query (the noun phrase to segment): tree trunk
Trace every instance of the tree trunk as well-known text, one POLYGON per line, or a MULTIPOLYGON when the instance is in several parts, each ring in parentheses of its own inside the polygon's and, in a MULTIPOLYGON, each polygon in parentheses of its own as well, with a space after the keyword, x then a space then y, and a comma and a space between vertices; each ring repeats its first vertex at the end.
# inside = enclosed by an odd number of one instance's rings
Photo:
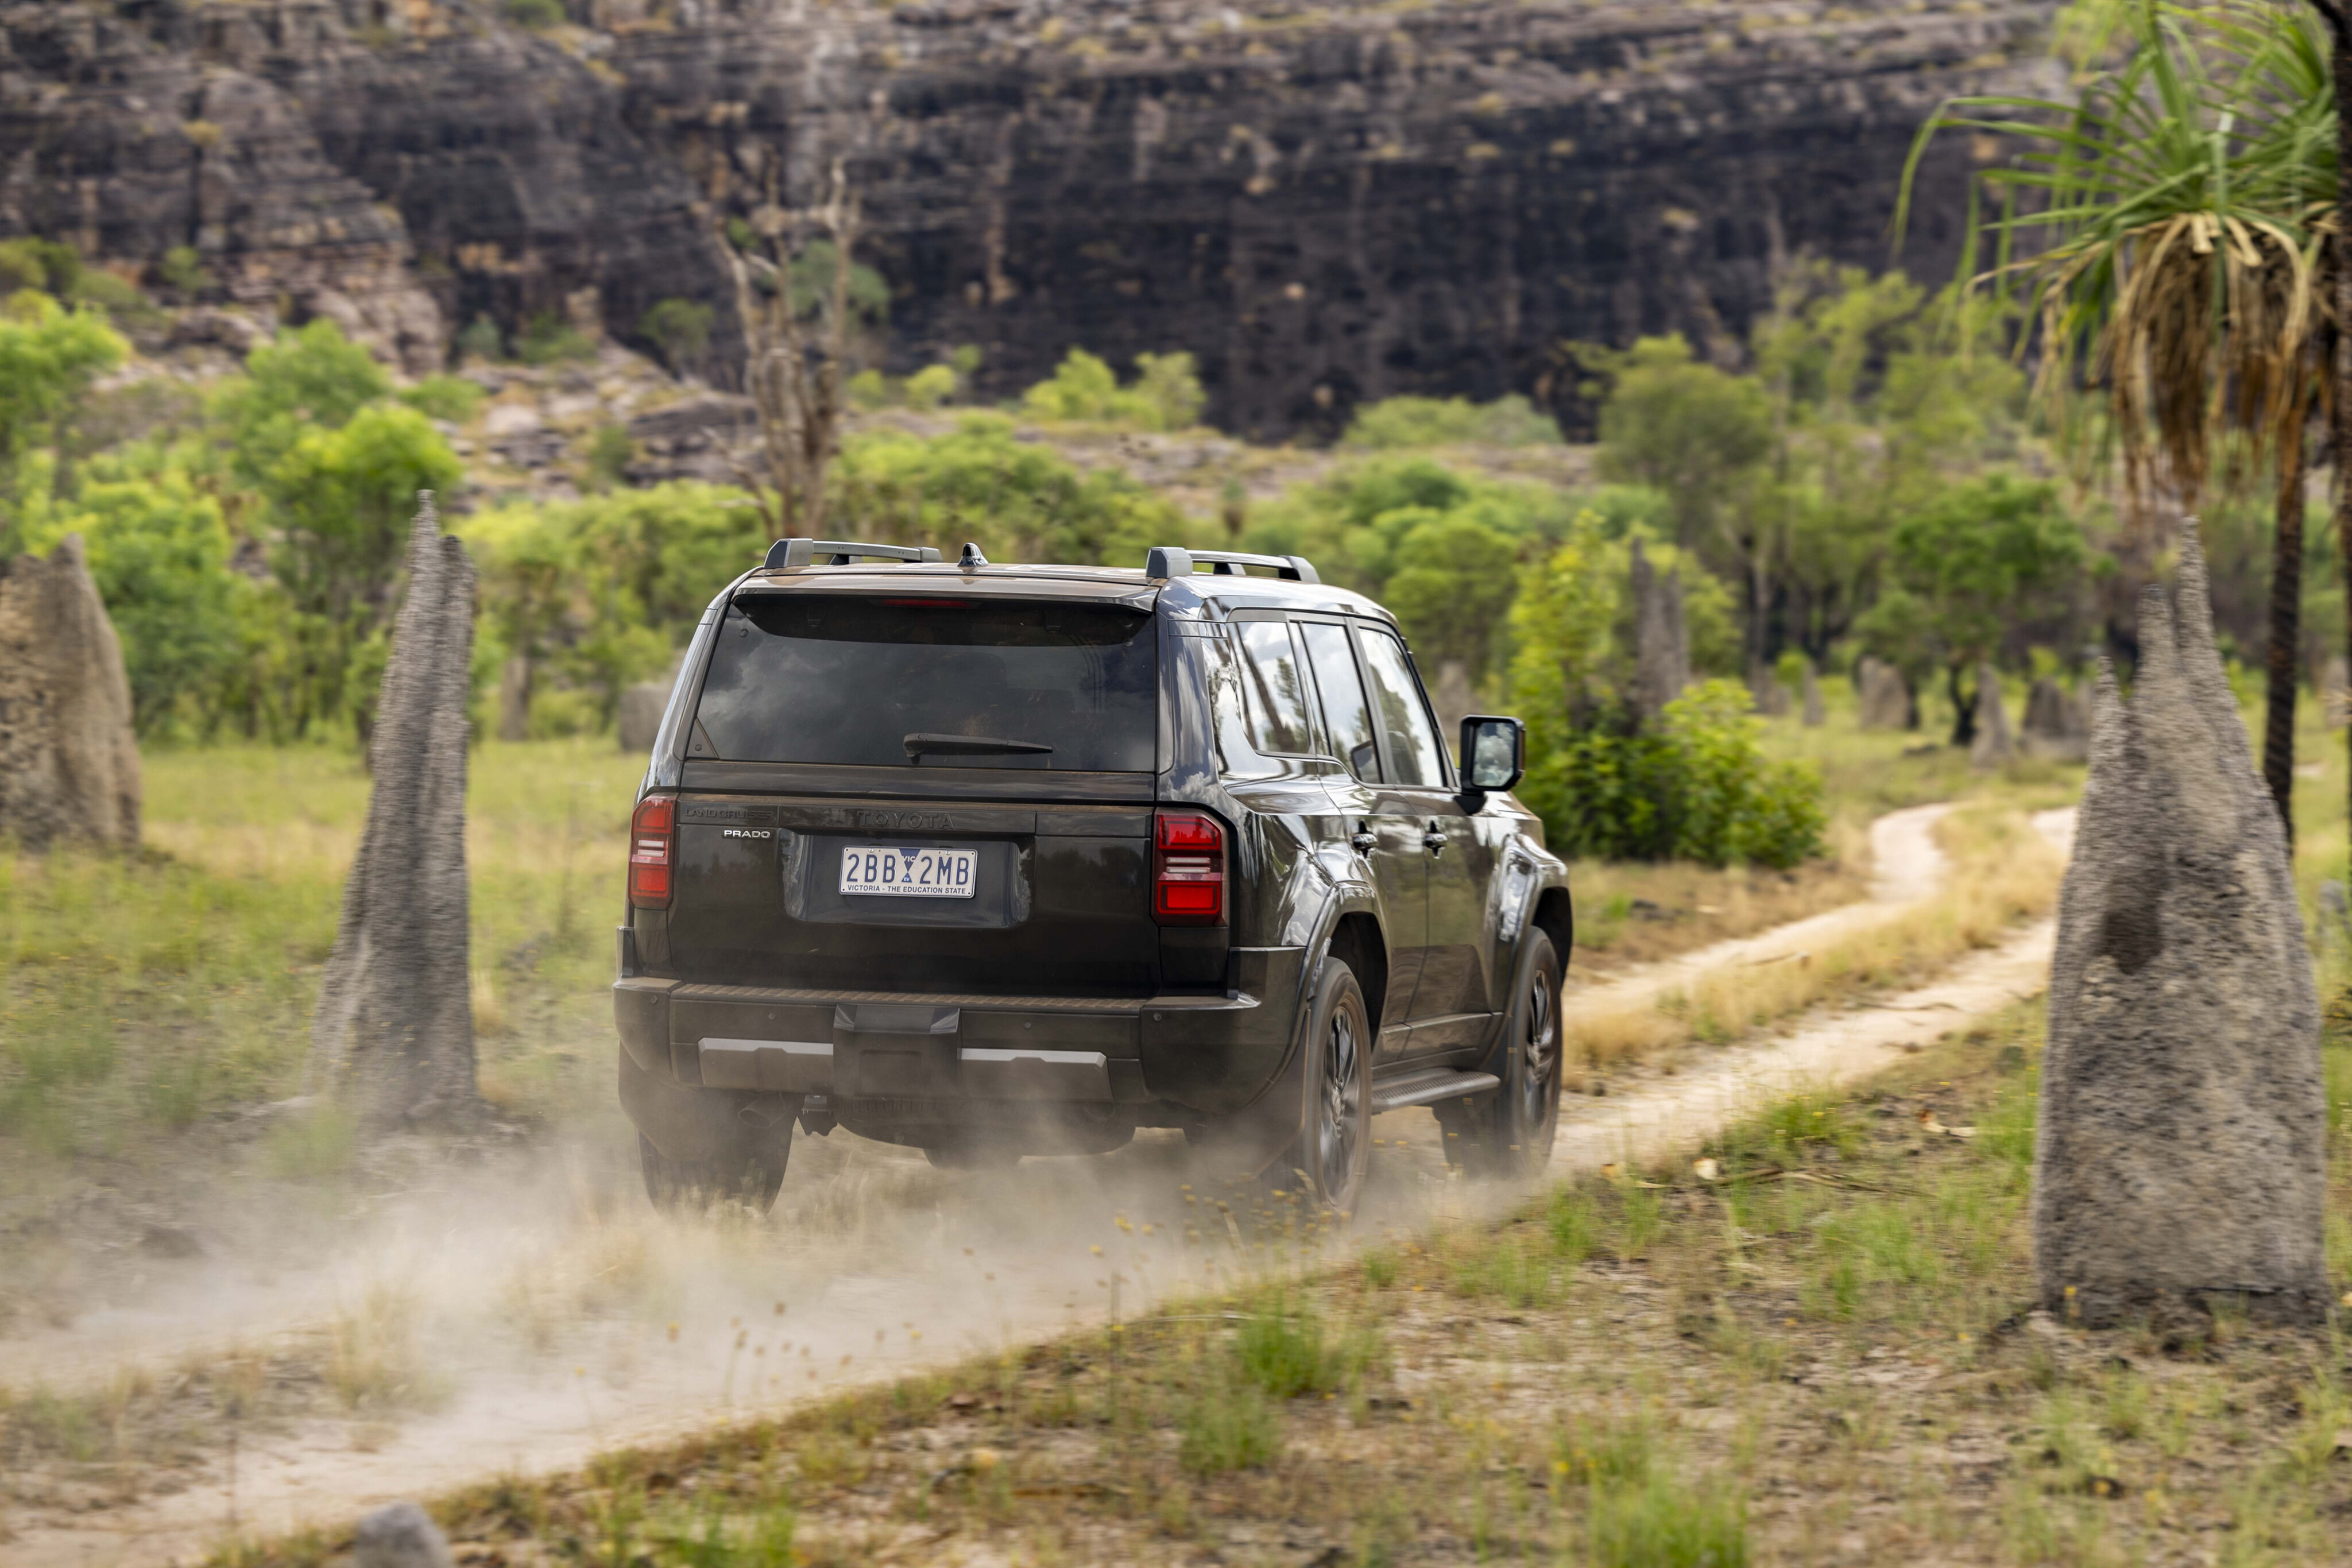
POLYGON ((2297 692, 2305 469, 2299 396, 2294 400, 2297 415, 2281 435, 2273 573, 2268 621, 2267 687, 2263 758, 2263 778, 2278 810, 2290 851, 2294 841, 2292 801, 2295 713, 2297 692))
MULTIPOLYGON (((2335 471, 2335 523, 2348 606, 2352 606, 2352 225, 2344 222, 2346 171, 2352 171, 2352 20, 2340 3, 2322 9, 2331 34, 2333 89, 2337 110, 2338 173, 2337 225, 2333 241, 2336 273, 2336 308, 2334 336, 2333 457, 2335 471)), ((2346 630, 2347 655, 2352 655, 2352 614, 2347 614, 2346 630)), ((2347 726, 2347 747, 2352 748, 2352 726, 2347 726)))
POLYGON ((1973 743, 1976 732, 1975 717, 1977 703, 1974 694, 1963 698, 1960 682, 1962 666, 1955 664, 1948 668, 1948 689, 1957 714, 1949 743, 1957 747, 1969 748, 1973 743))

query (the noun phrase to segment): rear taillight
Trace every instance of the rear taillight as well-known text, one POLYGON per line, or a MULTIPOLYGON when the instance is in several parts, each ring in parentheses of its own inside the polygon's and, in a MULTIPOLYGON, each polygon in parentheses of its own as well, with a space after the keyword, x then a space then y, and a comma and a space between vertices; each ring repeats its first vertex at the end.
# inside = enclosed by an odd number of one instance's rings
POLYGON ((1163 811, 1156 817, 1154 850, 1154 916, 1159 925, 1213 925, 1224 923, 1225 833, 1220 821, 1201 813, 1163 811))
POLYGON ((634 907, 665 909, 670 904, 674 886, 676 802, 672 797, 652 796, 640 800, 633 819, 629 861, 629 897, 634 907))

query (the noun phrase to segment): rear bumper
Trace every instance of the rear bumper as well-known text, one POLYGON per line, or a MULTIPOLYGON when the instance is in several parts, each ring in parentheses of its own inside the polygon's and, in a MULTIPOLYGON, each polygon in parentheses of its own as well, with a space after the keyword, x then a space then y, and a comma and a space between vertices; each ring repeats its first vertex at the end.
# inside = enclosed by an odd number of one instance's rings
POLYGON ((1301 950, 1237 948, 1233 970, 1239 984, 1223 995, 1183 995, 1135 998, 926 995, 721 986, 632 976, 614 985, 615 1019, 623 1046, 637 1069, 684 1087, 833 1096, 835 1100, 908 1099, 1138 1104, 1165 1100, 1212 1115, 1246 1104, 1282 1065, 1294 1027, 1301 950))

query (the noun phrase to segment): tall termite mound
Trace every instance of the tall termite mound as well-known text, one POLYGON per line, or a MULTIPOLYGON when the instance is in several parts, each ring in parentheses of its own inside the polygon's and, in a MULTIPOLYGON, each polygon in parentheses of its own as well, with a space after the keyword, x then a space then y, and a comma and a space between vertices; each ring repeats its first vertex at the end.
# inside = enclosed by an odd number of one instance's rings
POLYGON ((2002 697, 2000 678, 1990 662, 1980 662, 1978 667, 1974 717, 1974 733, 1970 753, 1971 765, 1981 769, 2003 766, 2015 758, 2016 748, 2002 697))
POLYGON ((1665 706, 1681 695, 1690 680, 1690 644, 1684 610, 1684 594, 1677 566, 1661 576, 1647 559, 1642 539, 1636 538, 1632 544, 1630 589, 1633 603, 1635 663, 1633 701, 1639 719, 1648 725, 1660 718, 1665 706))
POLYGON ((1865 729, 1905 729, 1916 727, 1916 716, 1913 697, 1906 678, 1895 666, 1866 653, 1856 662, 1853 678, 1857 695, 1857 707, 1859 726, 1865 729))
POLYGON ((0 832, 32 849, 69 841, 129 850, 139 844, 143 777, 133 735, 131 701, 119 641, 89 572, 79 535, 70 535, 46 559, 27 554, 0 564, 0 832))
POLYGON ((2266 1320, 2315 1322, 2327 1309, 2323 1242, 2326 1115, 2316 995, 2281 823, 2258 775, 2213 637, 2205 565, 2193 523, 2185 535, 2176 597, 2150 586, 2139 601, 2139 674, 2128 708, 2105 666, 2095 697, 2088 776, 2072 862, 2063 886, 2041 1095, 2033 1206, 2035 1285, 2042 1305, 2095 1325, 2236 1299, 2266 1320))
POLYGON ((468 888, 464 838, 469 680, 476 573, 459 540, 441 535, 430 492, 423 492, 412 529, 406 595, 398 616, 369 754, 374 782, 363 834, 351 874, 313 1023, 313 1081, 352 1103, 367 1125, 379 1129, 462 1125, 478 1109, 468 979, 468 888))

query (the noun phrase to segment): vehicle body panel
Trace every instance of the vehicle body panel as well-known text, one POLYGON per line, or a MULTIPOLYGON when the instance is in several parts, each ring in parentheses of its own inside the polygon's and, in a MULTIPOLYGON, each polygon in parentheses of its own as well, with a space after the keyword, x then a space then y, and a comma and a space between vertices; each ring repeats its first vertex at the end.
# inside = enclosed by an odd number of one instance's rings
MULTIPOLYGON (((1376 931, 1384 971, 1376 1070, 1485 1061, 1495 1051, 1539 899, 1565 892, 1565 866, 1542 848, 1540 826, 1507 794, 1464 797, 1453 787, 1364 782, 1334 756, 1258 756, 1234 725, 1237 616, 1392 628, 1377 604, 1328 585, 1202 576, 1157 582, 1109 569, 908 566, 748 573, 711 602, 683 660, 642 789, 677 795, 676 894, 667 909, 631 909, 615 1003, 626 1095, 658 1108, 652 1083, 739 1096, 827 1096, 846 1124, 914 1139, 935 1119, 1017 1117, 1025 1103, 1160 1125, 1236 1116, 1275 1093, 1294 1064, 1318 964, 1345 919, 1376 931), (696 702, 730 596, 909 591, 1006 599, 1064 598, 1147 608, 1158 624, 1157 773, 1087 773, 1027 767, 773 763, 693 755, 696 702), (1205 811, 1225 828, 1225 923, 1210 927, 1159 926, 1149 919, 1153 811, 1160 807, 1205 811), (885 901, 838 891, 843 852, 873 844, 976 851, 974 897, 885 901)), ((1317 744, 1330 748, 1318 706, 1317 744)))

